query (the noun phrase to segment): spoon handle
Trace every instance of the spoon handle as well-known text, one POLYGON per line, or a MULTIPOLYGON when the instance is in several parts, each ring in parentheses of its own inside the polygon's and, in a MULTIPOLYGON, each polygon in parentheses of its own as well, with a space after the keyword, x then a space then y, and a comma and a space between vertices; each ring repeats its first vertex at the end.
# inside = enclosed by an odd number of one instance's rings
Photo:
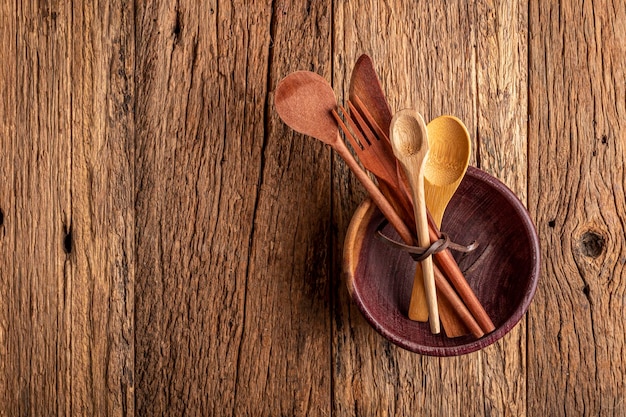
POLYGON ((341 138, 338 133, 338 140, 331 144, 332 147, 345 162, 364 187, 370 196, 372 200, 377 206, 385 217, 398 233, 402 239, 408 244, 414 243, 411 233, 409 229, 376 185, 360 166, 354 158, 341 138))
MULTIPOLYGON (((430 244, 429 230, 424 196, 423 177, 423 171, 419 168, 417 177, 411 186, 414 196, 414 209, 417 233, 418 241, 419 246, 428 247, 430 244)), ((423 276, 424 286, 429 313, 429 321, 432 332, 436 334, 440 333, 440 322, 438 309, 432 255, 421 261, 421 265, 423 276)))

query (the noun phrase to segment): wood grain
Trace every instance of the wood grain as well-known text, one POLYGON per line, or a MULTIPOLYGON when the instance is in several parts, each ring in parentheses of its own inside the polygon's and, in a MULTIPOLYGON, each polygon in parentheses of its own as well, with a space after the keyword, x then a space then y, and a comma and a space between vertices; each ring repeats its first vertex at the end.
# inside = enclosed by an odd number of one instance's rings
POLYGON ((7 371, 1 385, 3 398, 0 415, 129 415, 134 411, 133 373, 134 367, 133 326, 134 250, 132 156, 132 85, 124 75, 133 65, 133 39, 129 35, 129 10, 115 2, 105 7, 92 7, 16 2, 14 11, 6 10, 7 28, 13 29, 13 41, 2 42, 14 65, 7 65, 3 71, 3 135, 1 165, 13 167, 13 172, 3 172, 2 191, 2 307, 2 362, 7 371))
POLYGON ((17 35, 17 11, 15 2, 0 4, 0 25, 3 29, 0 33, 0 48, 3 56, 9 57, 0 68, 0 260, 0 405, 0 415, 6 417, 9 409, 15 409, 18 396, 16 382, 19 375, 19 364, 17 360, 9 360, 9 355, 15 355, 15 333, 12 323, 16 315, 14 307, 10 305, 12 293, 17 285, 16 280, 14 252, 15 244, 16 193, 14 191, 14 180, 16 173, 15 159, 17 112, 16 100, 17 92, 17 43, 15 39, 17 35))
POLYGON ((65 290, 70 300, 68 317, 71 321, 70 400, 70 413, 77 415, 133 415, 135 410, 134 345, 135 232, 134 153, 134 32, 131 28, 134 20, 132 5, 122 1, 113 1, 105 5, 77 4, 64 10, 64 15, 72 20, 67 33, 80 33, 71 37, 71 67, 66 84, 71 87, 71 223, 67 225, 66 250, 71 249, 72 270, 67 278, 71 281, 65 290))
POLYGON ((626 414, 626 350, 624 309, 626 110, 626 4, 613 0, 573 3, 480 0, 413 4, 397 1, 382 2, 228 1, 74 2, 16 0, 0 3, 0 372, 0 416, 167 415, 556 415, 617 416, 626 414), (529 207, 542 241, 542 278, 526 320, 504 338, 483 351, 456 358, 427 358, 401 350, 376 334, 352 304, 340 274, 342 244, 350 217, 365 195, 360 185, 328 148, 283 126, 274 112, 272 95, 277 81, 294 70, 315 70, 331 82, 339 98, 346 98, 353 63, 362 52, 372 56, 393 110, 414 106, 428 120, 448 112, 467 124, 476 150, 471 162, 504 181, 529 207))
POLYGON ((328 77, 329 48, 330 12, 326 3, 290 6, 265 3, 249 7, 222 1, 215 3, 155 3, 138 7, 136 23, 139 28, 137 115, 137 248, 138 252, 136 334, 138 415, 181 415, 203 413, 214 415, 321 415, 330 409, 328 274, 326 241, 329 231, 329 150, 314 140, 293 133, 280 122, 274 110, 271 93, 279 79, 296 69, 312 69, 328 77))
POLYGON ((626 112, 625 93, 626 31, 622 23, 626 17, 626 5, 622 2, 601 1, 578 6, 563 4, 559 6, 535 2, 530 3, 529 132, 529 191, 529 204, 535 215, 540 237, 544 243, 543 266, 545 273, 529 318, 528 333, 528 408, 554 415, 616 416, 625 414, 626 374, 624 303, 625 279, 624 225, 626 220, 624 187, 626 179, 624 168, 626 157, 626 112))

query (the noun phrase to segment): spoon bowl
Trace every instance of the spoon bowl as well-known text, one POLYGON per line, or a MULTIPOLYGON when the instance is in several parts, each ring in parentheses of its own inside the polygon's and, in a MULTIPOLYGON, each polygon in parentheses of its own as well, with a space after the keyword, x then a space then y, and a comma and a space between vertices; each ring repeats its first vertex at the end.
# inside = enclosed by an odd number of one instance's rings
POLYGON ((446 207, 459 185, 468 167, 471 154, 471 141, 466 127, 458 118, 451 116, 440 116, 429 123, 427 127, 430 152, 424 168, 424 184, 426 204, 436 225, 440 227, 446 207))
POLYGON ((290 74, 278 83, 275 93, 275 107, 282 120, 290 127, 298 132, 315 138, 327 144, 332 145, 338 141, 338 127, 331 113, 337 105, 335 94, 330 85, 321 75, 307 71, 297 71, 290 74))
POLYGON ((393 145, 405 159, 408 157, 415 157, 420 152, 425 151, 421 159, 425 158, 425 153, 429 151, 429 146, 424 147, 425 137, 426 136, 422 128, 423 120, 420 122, 417 117, 411 117, 408 115, 400 114, 393 125, 394 139, 393 145))

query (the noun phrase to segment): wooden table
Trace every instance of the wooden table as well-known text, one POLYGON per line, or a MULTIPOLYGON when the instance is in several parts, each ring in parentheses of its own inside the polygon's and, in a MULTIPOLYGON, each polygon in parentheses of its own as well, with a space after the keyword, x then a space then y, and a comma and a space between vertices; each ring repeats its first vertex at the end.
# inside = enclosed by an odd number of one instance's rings
POLYGON ((0 416, 100 415, 367 416, 566 416, 626 416, 626 244, 626 170, 626 3, 622 1, 568 2, 510 1, 388 2, 369 1, 265 2, 191 1, 31 2, 2 1, 0 12, 0 416), (331 82, 340 101, 346 96, 351 67, 362 52, 372 56, 393 109, 412 106, 430 119, 445 112, 460 117, 471 131, 475 151, 471 162, 505 182, 527 204, 542 243, 542 274, 533 304, 522 322, 501 341, 477 353, 445 359, 416 355, 395 347, 373 330, 350 301, 340 269, 343 239, 353 210, 364 196, 363 189, 330 149, 285 127, 274 112, 273 93, 279 79, 297 69, 315 70, 331 82))

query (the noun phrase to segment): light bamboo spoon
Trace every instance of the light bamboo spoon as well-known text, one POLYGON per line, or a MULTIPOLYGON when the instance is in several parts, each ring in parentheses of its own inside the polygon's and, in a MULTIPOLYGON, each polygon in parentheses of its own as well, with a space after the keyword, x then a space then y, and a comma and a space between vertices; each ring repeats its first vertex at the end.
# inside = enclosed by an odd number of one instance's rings
MULTIPOLYGON (((419 246, 428 247, 430 243, 428 224, 424 194, 424 163, 429 151, 427 130, 422 116, 413 110, 406 109, 395 114, 392 120, 390 130, 390 138, 394 154, 402 166, 408 179, 412 194, 418 241, 419 246)), ((429 312, 429 320, 431 331, 436 334, 440 333, 440 324, 432 259, 431 255, 421 262, 427 304, 429 312)))
POLYGON ((404 241, 410 244, 413 240, 411 232, 390 204, 367 174, 358 164, 341 138, 337 123, 332 115, 332 111, 337 107, 336 97, 330 84, 322 77, 315 73, 307 71, 296 71, 285 77, 277 86, 274 97, 276 109, 283 122, 296 131, 313 137, 332 147, 348 166, 362 184, 382 213, 392 225, 404 241))
POLYGON ((424 168, 424 185, 426 205, 436 225, 440 228, 444 213, 449 202, 456 191, 467 170, 471 154, 471 142, 469 134, 464 124, 457 118, 453 116, 440 116, 428 123, 427 130, 429 141, 429 157, 424 168))

